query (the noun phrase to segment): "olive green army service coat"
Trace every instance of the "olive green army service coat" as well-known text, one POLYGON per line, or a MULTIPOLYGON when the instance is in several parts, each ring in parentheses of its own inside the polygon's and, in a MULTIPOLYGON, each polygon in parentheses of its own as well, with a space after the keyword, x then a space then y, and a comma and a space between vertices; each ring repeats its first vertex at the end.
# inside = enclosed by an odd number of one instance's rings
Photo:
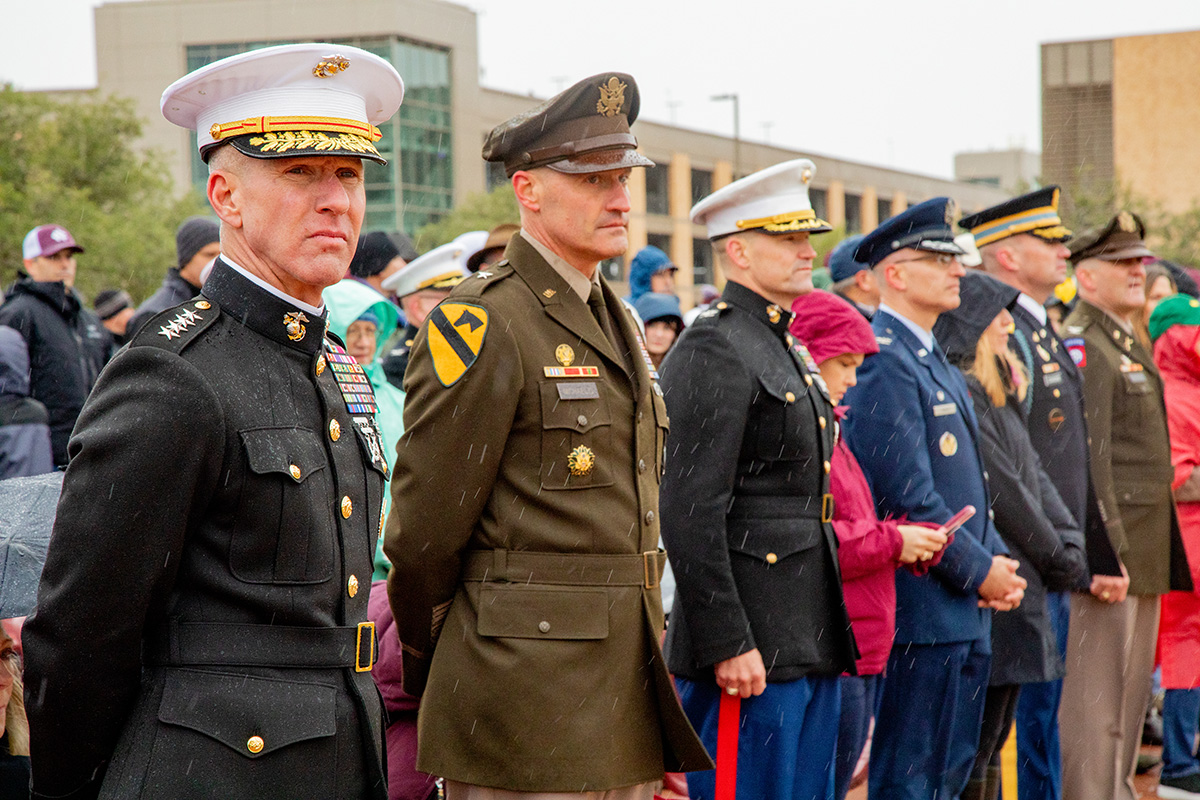
POLYGON ((467 279, 430 315, 415 342, 406 376, 405 434, 398 446, 385 551, 394 566, 388 589, 403 647, 405 689, 421 696, 418 769, 465 783, 529 792, 606 790, 660 779, 664 771, 708 769, 711 763, 678 705, 658 644, 664 621, 661 608, 658 499, 668 414, 631 319, 607 284, 600 282, 612 327, 625 353, 616 352, 590 308, 520 234, 508 245, 506 261, 467 279))
POLYGON ((1190 590, 1192 586, 1171 491, 1173 471, 1165 413, 1162 381, 1151 356, 1143 346, 1102 309, 1082 300, 1065 322, 1063 342, 1082 372, 1085 406, 1087 411, 1093 480, 1112 544, 1129 574, 1131 595, 1158 595, 1173 590, 1190 590))

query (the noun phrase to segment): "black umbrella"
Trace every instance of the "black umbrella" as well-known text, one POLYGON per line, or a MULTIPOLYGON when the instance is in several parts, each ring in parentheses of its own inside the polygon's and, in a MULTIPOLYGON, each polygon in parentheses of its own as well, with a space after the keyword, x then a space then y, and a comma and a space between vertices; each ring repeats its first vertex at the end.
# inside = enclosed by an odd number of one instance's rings
POLYGON ((0 481, 0 619, 29 615, 35 607, 38 584, 45 558, 54 521, 64 473, 58 471, 38 476, 16 478, 0 481))

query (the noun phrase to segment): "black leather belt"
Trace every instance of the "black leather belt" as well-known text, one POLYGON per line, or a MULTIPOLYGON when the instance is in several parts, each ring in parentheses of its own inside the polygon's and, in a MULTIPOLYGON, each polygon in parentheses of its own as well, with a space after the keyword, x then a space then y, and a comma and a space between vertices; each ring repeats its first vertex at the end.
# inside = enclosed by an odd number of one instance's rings
POLYGON ((372 670, 378 652, 374 622, 364 622, 357 625, 327 628, 231 623, 184 623, 171 621, 164 634, 154 638, 145 646, 144 659, 147 664, 162 666, 241 666, 299 668, 354 668, 357 673, 372 670))
POLYGON ((562 585, 641 586, 648 589, 658 587, 666 562, 666 552, 659 549, 638 554, 551 553, 503 550, 483 550, 467 551, 462 572, 462 581, 500 581, 562 585))
POLYGON ((793 518, 812 519, 828 522, 832 521, 834 512, 834 500, 831 492, 816 496, 739 495, 734 497, 727 513, 730 518, 786 519, 793 518))

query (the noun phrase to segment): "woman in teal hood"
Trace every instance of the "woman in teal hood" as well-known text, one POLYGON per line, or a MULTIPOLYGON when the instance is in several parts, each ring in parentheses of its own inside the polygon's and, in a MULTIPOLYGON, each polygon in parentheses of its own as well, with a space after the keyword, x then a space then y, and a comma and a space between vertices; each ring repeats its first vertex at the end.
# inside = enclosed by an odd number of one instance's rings
MULTIPOLYGON (((329 310, 329 329, 346 343, 347 351, 359 361, 374 389, 378 410, 376 419, 382 434, 389 464, 394 460, 397 442, 403 433, 403 418, 404 392, 389 383, 383 369, 381 357, 386 340, 396 328, 399 316, 395 306, 371 287, 359 282, 347 279, 325 289, 322 295, 329 310), (371 348, 368 337, 372 324, 374 328, 374 342, 371 348)), ((385 579, 390 565, 384 556, 381 538, 376 549, 374 580, 385 579)), ((390 507, 390 489, 385 494, 385 516, 390 507)))

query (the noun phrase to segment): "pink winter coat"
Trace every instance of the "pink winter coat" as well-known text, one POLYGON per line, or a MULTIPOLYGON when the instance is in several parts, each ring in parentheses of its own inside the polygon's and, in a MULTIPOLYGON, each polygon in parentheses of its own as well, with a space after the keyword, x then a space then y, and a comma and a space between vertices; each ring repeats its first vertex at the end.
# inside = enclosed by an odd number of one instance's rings
MULTIPOLYGON (((833 526, 839 542, 838 556, 846 605, 860 653, 856 663, 858 676, 883 674, 894 637, 896 603, 895 570, 902 565, 899 560, 903 544, 897 520, 879 521, 869 486, 860 466, 840 435, 831 460, 830 488, 835 504, 833 526)), ((908 567, 915 574, 921 575, 940 561, 944 548, 931 559, 908 567)), ((926 523, 909 523, 934 528, 938 526, 926 523)), ((845 407, 837 409, 839 418, 845 414, 845 407)))
MULTIPOLYGON (((1200 327, 1176 324, 1167 329, 1155 342, 1154 359, 1162 376, 1174 472, 1173 488, 1178 488, 1200 464, 1200 359, 1195 350, 1200 334, 1200 327)), ((1173 591, 1162 597, 1158 649, 1162 670, 1163 687, 1169 689, 1189 689, 1200 686, 1200 592, 1173 591)), ((1178 506, 1178 516, 1184 545, 1194 585, 1200 586, 1200 502, 1180 502, 1178 506)))

